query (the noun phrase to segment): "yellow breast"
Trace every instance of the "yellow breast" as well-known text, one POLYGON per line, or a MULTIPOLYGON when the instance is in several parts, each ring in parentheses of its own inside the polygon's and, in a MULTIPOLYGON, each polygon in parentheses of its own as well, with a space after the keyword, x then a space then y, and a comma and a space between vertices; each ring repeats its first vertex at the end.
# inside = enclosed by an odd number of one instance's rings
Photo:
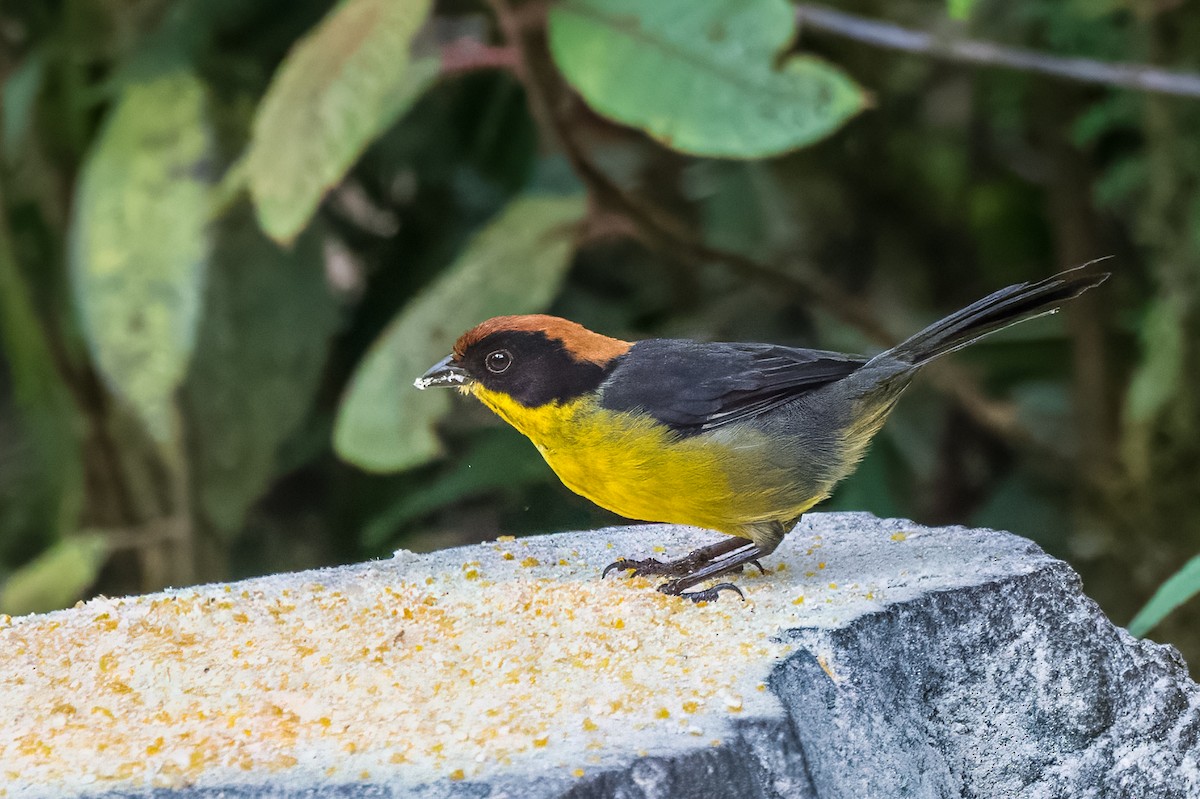
POLYGON ((567 487, 599 505, 628 518, 698 526, 742 536, 746 525, 791 514, 798 499, 790 496, 790 481, 786 475, 764 473, 762 448, 770 442, 753 440, 754 433, 743 431, 732 441, 714 433, 683 438, 645 414, 607 411, 588 398, 529 409, 509 397, 474 384, 468 390, 502 418, 529 438, 567 487))

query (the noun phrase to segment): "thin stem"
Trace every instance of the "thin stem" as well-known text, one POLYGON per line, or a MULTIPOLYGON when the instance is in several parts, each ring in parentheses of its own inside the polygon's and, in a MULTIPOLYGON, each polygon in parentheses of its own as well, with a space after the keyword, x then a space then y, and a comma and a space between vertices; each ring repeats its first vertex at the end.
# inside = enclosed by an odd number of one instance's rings
POLYGON ((1142 64, 1114 63, 1082 58, 1067 58, 971 39, 943 38, 927 32, 910 30, 897 25, 854 15, 821 6, 801 3, 796 6, 796 17, 802 28, 817 30, 883 48, 925 55, 939 59, 983 66, 1005 68, 1038 73, 1079 82, 1127 88, 1148 92, 1200 98, 1200 74, 1166 70, 1142 64))
POLYGON ((516 48, 491 46, 469 37, 463 37, 450 42, 441 48, 441 68, 443 74, 454 74, 485 69, 495 69, 516 70, 519 62, 519 55, 516 48))

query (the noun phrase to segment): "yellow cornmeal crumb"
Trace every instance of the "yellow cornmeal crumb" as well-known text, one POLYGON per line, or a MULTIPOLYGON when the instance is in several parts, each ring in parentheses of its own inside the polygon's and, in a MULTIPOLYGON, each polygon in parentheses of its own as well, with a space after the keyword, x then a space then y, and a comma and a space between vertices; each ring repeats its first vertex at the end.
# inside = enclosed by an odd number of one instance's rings
POLYGON ((540 565, 540 562, 535 558, 531 556, 528 556, 521 561, 520 564, 523 567, 534 567, 540 565))
POLYGON ((891 536, 891 540, 899 542, 905 541, 907 537, 907 534, 903 532, 897 532, 891 536))
POLYGON ((465 774, 464 770, 460 768, 453 771, 449 774, 449 779, 455 781, 460 781, 465 779, 465 774))
POLYGON ((571 772, 574 777, 579 778, 584 777, 585 773, 584 769, 580 768, 576 768, 571 772))
POLYGON ((805 601, 805 596, 798 596, 792 600, 792 605, 802 605, 805 601))
MULTIPOLYGON (((9 723, 0 756, 17 777, 2 780, 10 792, 37 785, 46 797, 84 777, 117 792, 149 789, 155 781, 204 786, 254 773, 291 770, 320 779, 344 779, 369 771, 374 780, 412 774, 418 782, 467 772, 464 763, 503 764, 544 757, 553 740, 588 752, 609 749, 596 720, 613 715, 631 737, 630 748, 669 736, 709 738, 725 714, 757 712, 767 671, 793 647, 771 640, 776 630, 796 624, 795 589, 772 591, 772 577, 749 576, 738 582, 752 598, 756 622, 747 624, 750 603, 723 601, 703 607, 656 592, 658 579, 598 579, 599 566, 576 554, 570 564, 556 552, 551 560, 580 570, 555 579, 536 578, 537 572, 509 569, 495 584, 483 579, 482 561, 450 558, 358 567, 323 584, 265 579, 122 600, 98 598, 64 614, 0 621, 0 677, 9 677, 0 696, 0 717, 9 723)), ((487 549, 488 557, 533 565, 548 562, 545 548, 519 555, 487 549)))
POLYGON ((506 543, 516 541, 515 536, 509 535, 500 535, 496 540, 501 543, 506 543))

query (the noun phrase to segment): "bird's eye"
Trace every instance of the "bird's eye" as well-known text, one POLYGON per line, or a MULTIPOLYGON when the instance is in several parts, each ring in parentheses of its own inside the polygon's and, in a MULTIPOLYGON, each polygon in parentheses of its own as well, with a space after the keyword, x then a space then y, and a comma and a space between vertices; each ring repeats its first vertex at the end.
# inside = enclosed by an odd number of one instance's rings
POLYGON ((509 369, 513 360, 511 353, 506 350, 498 350, 490 353, 486 356, 485 361, 486 368, 491 372, 495 374, 503 373, 509 369))

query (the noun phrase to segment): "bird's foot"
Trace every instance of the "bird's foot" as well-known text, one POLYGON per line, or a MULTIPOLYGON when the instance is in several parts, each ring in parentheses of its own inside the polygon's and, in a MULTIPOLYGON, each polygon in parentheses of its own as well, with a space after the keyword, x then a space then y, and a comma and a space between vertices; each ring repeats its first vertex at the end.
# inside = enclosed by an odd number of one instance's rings
POLYGON ((715 601, 723 590, 731 591, 746 599, 740 589, 728 582, 718 584, 706 589, 688 591, 693 587, 712 578, 731 573, 741 573, 746 564, 754 565, 765 575, 766 571, 757 558, 769 553, 749 540, 731 537, 727 540, 694 550, 682 558, 665 562, 650 558, 642 560, 620 559, 610 564, 603 570, 602 579, 611 571, 626 570, 630 576, 666 576, 675 578, 657 587, 659 591, 669 595, 685 597, 697 603, 715 601))
MULTIPOLYGON (((704 549, 693 552, 682 558, 665 562, 652 558, 637 560, 621 558, 605 567, 602 573, 602 579, 612 571, 629 570, 629 577, 642 576, 660 576, 683 577, 691 574, 711 562, 713 558, 704 549)), ((756 560, 751 562, 765 575, 765 568, 756 560)), ((739 566, 735 570, 740 573, 743 569, 739 566)))
POLYGON ((726 582, 717 584, 708 588, 694 591, 687 591, 681 586, 682 580, 673 580, 659 586, 658 591, 665 594, 686 598, 697 604, 703 602, 712 602, 717 600, 721 591, 726 590, 734 592, 745 602, 745 597, 741 590, 734 584, 726 582))
POLYGON ((620 558, 604 568, 602 575, 602 580, 612 571, 626 570, 630 572, 627 576, 671 575, 675 573, 672 567, 676 565, 671 562, 666 563, 652 558, 640 560, 635 560, 620 558))

